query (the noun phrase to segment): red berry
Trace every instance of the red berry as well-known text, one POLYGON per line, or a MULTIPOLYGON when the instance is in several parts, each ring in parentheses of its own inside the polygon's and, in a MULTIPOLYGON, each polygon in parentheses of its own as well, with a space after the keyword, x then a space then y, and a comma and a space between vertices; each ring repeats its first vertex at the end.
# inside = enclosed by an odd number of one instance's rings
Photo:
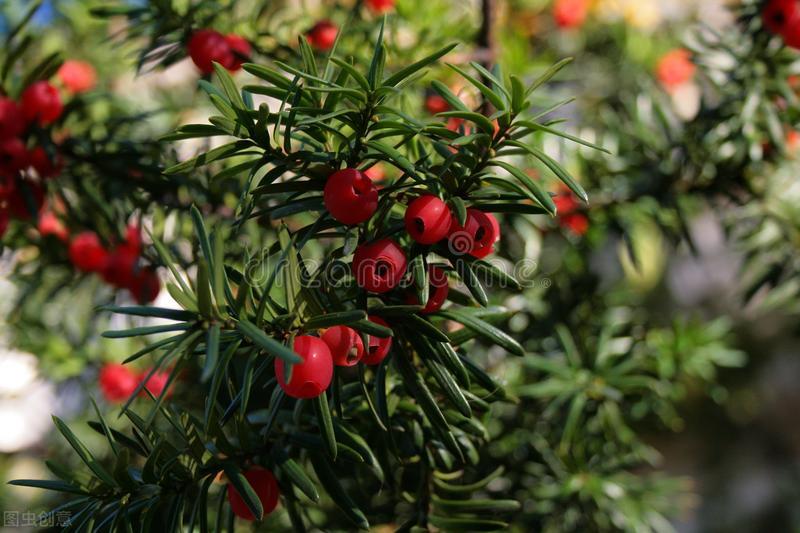
POLYGON ((139 384, 139 378, 127 367, 121 364, 113 363, 109 363, 104 365, 100 371, 99 378, 100 389, 107 400, 113 403, 120 403, 126 401, 134 392, 139 384))
POLYGON ((328 20, 323 20, 316 23, 306 34, 308 42, 315 48, 322 51, 326 51, 332 49, 338 33, 338 26, 328 20))
POLYGON ((84 272, 99 272, 104 269, 108 260, 108 253, 105 249, 96 233, 88 231, 78 234, 71 242, 69 248, 69 256, 72 263, 76 268, 84 272))
POLYGON ((55 214, 51 211, 45 211, 39 215, 38 228, 39 233, 43 237, 50 235, 54 236, 60 240, 66 242, 69 240, 69 234, 67 229, 61 220, 57 218, 55 214))
POLYGON ((691 56, 689 51, 685 49, 677 49, 669 52, 662 56, 657 65, 657 76, 662 85, 669 91, 691 80, 695 73, 696 67, 691 61, 691 56))
MULTIPOLYGON (((440 309, 444 303, 449 292, 449 288, 448 279, 446 271, 437 266, 432 265, 428 268, 429 296, 427 303, 420 313, 427 314, 434 313, 440 309)), ((408 303, 415 305, 420 303, 415 293, 409 293, 407 300, 408 303)))
POLYGON ((405 254, 400 246, 393 239, 386 238, 370 243, 361 245, 356 249, 353 260, 352 267, 355 278, 359 286, 370 292, 381 293, 387 292, 399 285, 406 271, 407 263, 405 254))
POLYGON ((796 48, 800 48, 800 2, 797 0, 770 0, 766 5, 762 13, 763 20, 765 25, 771 32, 781 35, 787 45, 796 48))
POLYGON ((560 218, 559 223, 561 226, 580 236, 584 235, 588 231, 589 225, 588 219, 584 214, 578 213, 574 213, 567 215, 560 218))
POLYGON ((141 229, 138 225, 133 224, 129 224, 126 229, 126 233, 124 246, 137 255, 141 253, 142 242, 141 229))
POLYGON ((8 98, 0 97, 0 140, 3 140, 19 136, 25 131, 25 119, 21 109, 16 102, 8 98))
POLYGON ((249 61, 252 52, 252 48, 249 42, 244 38, 235 34, 229 34, 224 37, 231 50, 231 59, 229 63, 222 65, 230 71, 235 71, 239 70, 244 62, 249 61))
POLYGON ((97 78, 96 72, 93 66, 87 62, 76 60, 67 60, 62 64, 57 73, 57 75, 67 90, 74 94, 85 92, 95 87, 97 78))
POLYGON ((135 273, 128 288, 138 303, 143 305, 153 302, 157 297, 160 292, 160 279, 156 271, 151 268, 144 268, 135 273))
POLYGON ((294 351, 303 359, 303 363, 293 364, 291 372, 291 378, 289 382, 285 382, 284 365, 283 359, 275 358, 275 373, 280 386, 289 397, 301 399, 308 399, 317 397, 327 389, 331 382, 333 374, 333 362, 330 350, 327 344, 317 337, 309 336, 297 336, 294 342, 294 351))
POLYGON ((425 103, 426 110, 431 114, 435 114, 442 113, 448 111, 450 107, 447 101, 441 96, 437 94, 431 94, 426 98, 425 103))
POLYGON ((553 9, 553 14, 556 24, 563 29, 580 27, 584 22, 588 13, 588 4, 587 0, 556 0, 553 9))
POLYGON ((349 168, 334 172, 327 180, 324 190, 324 205, 333 218, 340 222, 350 225, 358 224, 369 219, 378 207, 378 191, 370 178, 356 169, 349 168))
POLYGON ((47 81, 42 80, 33 83, 24 90, 21 97, 21 104, 23 115, 28 122, 37 122, 40 126, 45 126, 53 122, 60 117, 63 110, 63 105, 57 89, 47 81))
MULTIPOLYGON (((158 398, 162 393, 167 385, 171 373, 167 371, 156 371, 148 378, 149 373, 153 369, 148 369, 140 374, 139 381, 146 381, 143 390, 141 391, 141 395, 146 396, 147 394, 144 390, 145 387, 154 397, 158 398)), ((171 391, 167 391, 165 398, 167 398, 171 395, 171 391)))
POLYGON ((42 146, 37 146, 29 153, 29 163, 36 171, 41 178, 50 178, 60 173, 63 167, 63 157, 57 152, 53 160, 42 146))
POLYGON ((214 30, 208 29, 202 29, 194 32, 189 40, 187 47, 188 53, 192 60, 201 72, 205 74, 209 74, 213 72, 213 62, 216 62, 223 66, 233 65, 234 61, 233 52, 231 46, 226 37, 214 30))
MULTIPOLYGON (((381 338, 370 334, 369 339, 369 343, 368 352, 361 361, 368 365, 376 365, 381 363, 388 354, 392 344, 392 337, 381 338)), ((370 321, 385 327, 389 327, 389 325, 382 319, 376 316, 370 315, 368 318, 370 321)))
POLYGON ((564 189, 559 190, 553 198, 553 201, 556 207, 557 213, 560 216, 567 215, 577 210, 579 206, 579 203, 569 189, 564 188, 564 189))
POLYGON ((494 245, 500 237, 499 224, 494 216, 472 208, 468 208, 465 226, 460 226, 456 218, 453 218, 449 233, 448 244, 450 251, 458 255, 469 254, 477 258, 483 258, 494 251, 494 245))
POLYGON ((139 254, 126 245, 116 246, 110 253, 104 266, 101 273, 104 280, 108 283, 118 288, 131 288, 140 272, 138 268, 139 254))
POLYGON ((389 11, 393 9, 395 5, 395 0, 366 0, 365 3, 368 8, 373 11, 377 13, 383 13, 389 11))
MULTIPOLYGON (((271 513, 277 506, 279 498, 279 489, 277 481, 273 474, 268 470, 259 467, 255 467, 242 473, 258 497, 262 506, 264 515, 271 513)), ((233 513, 237 516, 245 520, 252 521, 255 517, 247 506, 244 500, 232 484, 228 484, 227 489, 228 499, 233 513)))
POLYGON ((328 345, 335 365, 348 367, 356 365, 360 361, 364 354, 364 349, 363 342, 359 334, 351 328, 339 325, 330 328, 325 331, 321 338, 328 345))
POLYGON ((406 230, 413 239, 422 244, 434 244, 447 236, 452 219, 452 214, 445 202, 433 195, 424 195, 415 199, 409 204, 404 217, 406 230))
POLYGON ((28 166, 30 160, 29 153, 23 141, 18 138, 11 138, 0 141, 0 174, 9 175, 15 174, 28 166))

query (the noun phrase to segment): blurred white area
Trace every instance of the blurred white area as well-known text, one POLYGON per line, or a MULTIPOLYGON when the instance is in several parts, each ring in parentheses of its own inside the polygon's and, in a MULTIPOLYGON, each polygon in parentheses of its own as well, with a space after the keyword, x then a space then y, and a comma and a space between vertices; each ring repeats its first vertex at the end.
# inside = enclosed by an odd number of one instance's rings
POLYGON ((36 445, 52 427, 51 415, 56 406, 54 386, 39 376, 37 366, 38 361, 35 355, 9 350, 0 346, 0 429, 0 452, 9 453, 36 445))

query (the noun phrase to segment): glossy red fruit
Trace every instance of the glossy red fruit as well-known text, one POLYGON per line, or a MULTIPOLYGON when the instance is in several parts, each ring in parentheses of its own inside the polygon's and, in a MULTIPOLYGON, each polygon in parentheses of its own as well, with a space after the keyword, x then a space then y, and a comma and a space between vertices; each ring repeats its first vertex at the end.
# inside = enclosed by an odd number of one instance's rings
POLYGON ((42 146, 37 146, 29 153, 29 163, 36 171, 41 178, 50 178, 59 174, 64 167, 63 157, 57 152, 53 160, 42 146))
POLYGON ((392 239, 384 238, 374 242, 360 245, 355 252, 352 267, 357 284, 365 290, 376 293, 384 293, 396 287, 401 281, 406 272, 407 262, 405 254, 401 247, 392 239))
POLYGON ((144 268, 139 270, 134 275, 128 288, 136 301, 142 305, 153 302, 159 295, 161 286, 159 277, 156 271, 151 268, 144 268))
POLYGON ((765 5, 762 15, 765 26, 773 33, 781 35, 788 46, 800 48, 800 2, 797 0, 771 0, 765 5))
MULTIPOLYGON (((367 352, 361 361, 368 365, 379 365, 389 353, 392 343, 392 337, 381 338, 370 334, 369 339, 369 344, 367 352)), ((389 327, 388 323, 379 317, 371 315, 368 318, 370 321, 385 327, 389 327)))
POLYGON ((23 141, 18 138, 11 138, 0 141, 0 173, 7 176, 15 174, 24 169, 29 165, 30 155, 23 141))
POLYGON ((348 367, 356 365, 360 361, 364 355, 364 349, 363 342, 359 334, 353 329, 346 326, 339 325, 330 328, 325 331, 321 338, 328 345, 335 365, 348 367))
MULTIPOLYGON (((145 387, 154 397, 158 398, 164 390, 167 385, 170 376, 170 372, 166 371, 156 371, 148 378, 149 373, 153 369, 148 369, 140 374, 138 378, 140 382, 146 380, 144 387, 141 392, 141 396, 148 396, 144 389, 145 387)), ((167 391, 165 398, 171 397, 171 391, 167 391)))
POLYGON ((109 254, 106 262, 102 270, 101 275, 106 282, 118 288, 131 288, 140 272, 138 267, 139 259, 139 254, 128 246, 122 245, 114 248, 109 254))
POLYGON ((374 12, 379 13, 384 13, 394 9, 395 5, 395 0, 365 0, 365 4, 368 8, 374 12))
POLYGON ((24 90, 21 97, 21 104, 23 115, 28 122, 37 122, 40 126, 45 126, 55 121, 61 116, 63 109, 63 105, 58 91, 53 85, 46 81, 42 80, 33 83, 24 90))
POLYGON ((53 236, 62 241, 67 242, 69 239, 69 234, 67 228, 59 218, 51 211, 44 211, 39 216, 37 228, 42 237, 53 236))
POLYGON ((378 203, 378 191, 371 179, 362 172, 355 169, 349 168, 334 172, 327 180, 324 190, 324 205, 333 218, 340 222, 350 225, 358 224, 369 219, 376 210, 378 203))
POLYGON ((691 55, 689 51, 685 49, 677 49, 669 52, 662 56, 657 65, 656 72, 658 78, 660 82, 668 91, 676 88, 691 80, 695 73, 696 67, 691 60, 691 55))
POLYGON ((21 109, 15 101, 5 97, 0 97, 0 140, 3 140, 16 137, 22 134, 25 130, 26 122, 21 109))
POLYGON ((318 50, 325 51, 332 49, 338 34, 338 26, 328 20, 323 20, 316 23, 306 34, 309 44, 318 50))
POLYGON ((106 399, 110 402, 115 403, 121 403, 127 401, 137 388, 139 383, 139 379, 137 375, 127 367, 121 364, 115 363, 110 363, 104 365, 100 371, 99 378, 99 383, 101 391, 106 399))
POLYGON ((330 350, 327 344, 317 337, 309 336, 299 336, 295 338, 293 349, 304 361, 292 366, 290 382, 285 382, 284 365, 283 359, 275 358, 275 373, 280 386, 289 397, 301 399, 308 399, 317 397, 327 389, 331 382, 333 374, 333 362, 330 350))
POLYGON ((559 218, 559 223, 563 228, 567 229, 576 235, 581 236, 587 232, 589 228, 589 220, 584 214, 578 213, 572 213, 559 218))
POLYGON ((103 271, 108 260, 108 253, 102 244, 96 233, 88 231, 79 234, 72 239, 69 248, 69 258, 73 265, 78 269, 84 272, 99 272, 103 271))
MULTIPOLYGON (((264 515, 271 513, 277 506, 279 499, 279 487, 276 479, 271 471, 258 467, 254 467, 242 473, 260 500, 263 509, 264 515)), ((227 489, 228 498, 232 511, 236 516, 245 520, 252 521, 255 517, 247 506, 244 500, 232 484, 228 484, 227 489)))
POLYGON ((588 0, 556 0, 553 9, 553 16, 556 23, 559 27, 564 29, 577 28, 583 24, 588 14, 589 5, 588 0))
POLYGON ((441 96, 437 94, 431 94, 426 98, 425 103, 426 110, 431 114, 436 114, 445 112, 450 110, 450 106, 446 100, 441 96))
POLYGON ((224 67, 230 71, 236 71, 240 69, 243 63, 249 61, 252 53, 252 48, 249 42, 244 38, 235 34, 229 34, 224 37, 230 48, 231 54, 231 59, 227 64, 223 64, 224 67))
POLYGON ((500 235, 499 224, 494 216, 470 207, 467 211, 467 218, 464 226, 460 226, 454 216, 449 232, 448 245, 451 252, 457 255, 469 254, 477 258, 483 258, 493 252, 495 243, 499 240, 500 235))
POLYGON ((409 204, 404 217, 406 230, 413 239, 422 244, 434 244, 447 236, 452 220, 452 214, 450 209, 444 201, 433 195, 424 195, 415 199, 409 204))
POLYGON ((61 81, 65 88, 71 93, 76 94, 88 91, 95 87, 97 79, 96 71, 92 65, 84 61, 76 60, 67 60, 61 66, 57 72, 57 76, 61 81))
POLYGON ((221 33, 211 29, 201 29, 193 33, 187 45, 188 53, 194 63, 202 73, 209 74, 213 72, 213 62, 216 62, 223 66, 232 65, 234 64, 233 52, 229 43, 221 33))

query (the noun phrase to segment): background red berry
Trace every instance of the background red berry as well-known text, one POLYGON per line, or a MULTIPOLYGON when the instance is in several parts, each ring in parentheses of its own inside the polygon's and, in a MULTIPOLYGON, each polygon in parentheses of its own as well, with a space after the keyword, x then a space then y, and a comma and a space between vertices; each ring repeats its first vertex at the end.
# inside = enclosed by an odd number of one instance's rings
POLYGON ((325 342, 314 336, 297 336, 294 341, 293 350, 303 359, 303 363, 293 364, 290 381, 286 383, 283 360, 277 357, 275 361, 275 373, 280 386, 288 396, 293 398, 308 399, 317 397, 327 389, 331 382, 333 374, 333 362, 330 350, 325 342))
POLYGON ((25 118, 28 122, 36 122, 40 125, 45 126, 53 122, 59 118, 63 110, 63 105, 57 89, 47 81, 42 80, 33 83, 22 92, 21 103, 22 111, 25 118))
POLYGON ((85 92, 90 90, 95 87, 97 79, 96 71, 92 65, 84 61, 74 60, 67 60, 62 64, 57 73, 57 76, 67 90, 74 94, 85 92))
MULTIPOLYGON (((279 487, 276 479, 270 471, 259 467, 255 467, 242 473, 260 500, 263 509, 264 515, 271 513, 277 506, 279 499, 279 487)), ((249 509, 241 496, 231 483, 227 485, 227 493, 232 512, 240 518, 251 521, 256 518, 249 509)))
POLYGON ((115 363, 110 363, 103 366, 99 375, 99 383, 101 391, 106 399, 110 402, 115 403, 125 402, 135 391, 139 383, 139 378, 134 372, 124 365, 115 363))
POLYGON ((231 71, 239 70, 244 62, 248 61, 252 53, 252 48, 249 42, 241 36, 233 34, 229 34, 224 37, 226 42, 230 48, 231 54, 231 58, 229 62, 223 65, 227 69, 231 71))
POLYGON ((194 63, 202 73, 209 74, 213 72, 213 61, 225 66, 234 64, 233 54, 229 43, 224 36, 215 30, 207 29, 201 29, 193 33, 188 43, 187 47, 188 53, 194 63))
POLYGON ((695 73, 696 67, 691 60, 691 55, 689 51, 684 49, 677 49, 669 52, 661 57, 657 65, 656 71, 658 79, 665 88, 669 89, 673 89, 691 80, 695 73))
POLYGON ((587 16, 589 7, 588 0, 556 0, 553 9, 553 16, 557 25, 562 28, 575 28, 581 26, 584 22, 587 16))
POLYGON ((70 260, 75 267, 84 272, 100 272, 105 268, 108 258, 108 253, 95 232, 84 232, 77 235, 71 242, 69 248, 69 254, 70 260))
POLYGON ((338 34, 338 28, 335 24, 328 20, 324 20, 315 24, 307 33, 307 38, 312 47, 322 51, 326 51, 332 49, 338 34))
POLYGON ((0 97, 0 140, 3 140, 19 136, 25 129, 25 118, 19 105, 14 101, 5 97, 0 97))

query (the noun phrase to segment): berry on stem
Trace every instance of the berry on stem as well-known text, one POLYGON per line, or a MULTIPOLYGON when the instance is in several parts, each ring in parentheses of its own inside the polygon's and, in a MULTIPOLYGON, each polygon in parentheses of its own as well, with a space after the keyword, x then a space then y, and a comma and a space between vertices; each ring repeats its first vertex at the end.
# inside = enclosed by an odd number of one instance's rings
POLYGON ((425 107, 428 112, 433 115, 445 112, 450 110, 450 106, 444 98, 438 94, 430 94, 425 101, 425 107))
POLYGON ((395 8, 395 0, 365 0, 366 6, 372 11, 376 13, 381 14, 389 11, 395 8))
POLYGON ((328 179, 324 189, 324 205, 333 218, 340 222, 350 225, 358 224, 369 219, 376 210, 378 203, 378 191, 371 179, 366 174, 356 169, 348 168, 334 172, 328 179))
POLYGON ((355 252, 352 264, 352 268, 357 284, 365 290, 376 293, 383 293, 397 287, 405 274, 407 263, 405 254, 400 246, 393 239, 385 238, 374 242, 360 245, 355 252))
POLYGON ((338 26, 329 20, 323 20, 318 22, 307 32, 306 36, 309 43, 313 47, 321 51, 327 51, 332 49, 338 34, 338 26))
POLYGON ((187 47, 188 53, 194 63, 203 74, 209 74, 213 72, 213 61, 227 67, 234 64, 233 52, 230 44, 224 35, 214 30, 210 29, 202 29, 194 32, 190 38, 187 47))
POLYGON ((353 329, 346 326, 338 325, 330 328, 325 331, 321 338, 328 345, 335 365, 348 367, 356 365, 364 355, 364 347, 363 342, 359 334, 353 329))
MULTIPOLYGON (((361 361, 368 365, 379 365, 389 353, 392 343, 392 337, 381 338, 370 334, 369 339, 369 344, 367 352, 361 361)), ((385 327, 389 327, 389 324, 379 317, 370 315, 367 320, 385 327)))
POLYGON ((223 65, 228 71, 235 71, 239 70, 244 62, 249 61, 252 52, 252 48, 249 42, 244 38, 235 34, 229 34, 224 37, 231 50, 231 58, 229 62, 223 65))
MULTIPOLYGON (((277 481, 271 471, 258 467, 254 467, 244 472, 243 474, 261 502, 264 515, 271 513, 277 506, 279 499, 279 489, 277 481)), ((238 517, 250 521, 255 520, 255 517, 247 506, 244 500, 232 484, 228 484, 227 489, 227 495, 232 512, 238 517)))
POLYGON ((23 115, 28 122, 36 122, 41 126, 45 126, 52 123, 60 117, 63 110, 63 105, 58 91, 53 85, 46 81, 42 80, 33 83, 24 90, 21 97, 21 104, 23 115))
POLYGON ((96 72, 93 66, 86 62, 78 60, 67 60, 61 66, 57 72, 57 76, 68 91, 74 94, 85 92, 91 90, 96 84, 97 77, 96 72))
POLYGON ((302 363, 292 365, 290 381, 286 383, 284 369, 284 361, 278 357, 275 361, 275 372, 279 385, 289 397, 301 399, 308 399, 317 397, 327 389, 331 382, 333 374, 333 360, 328 345, 319 338, 307 335, 295 337, 293 350, 303 359, 302 363))
POLYGON ((500 238, 499 224, 494 216, 474 208, 468 208, 466 221, 464 226, 460 226, 457 219, 453 217, 448 239, 448 246, 451 252, 458 255, 469 254, 477 258, 483 258, 494 251, 494 245, 500 238))
POLYGON ((108 253, 101 243, 99 238, 96 233, 89 231, 78 234, 72 239, 69 248, 69 258, 73 265, 78 269, 84 272, 99 272, 103 271, 108 261, 108 253))
POLYGON ((101 368, 99 376, 99 382, 100 388, 104 396, 109 402, 116 403, 120 403, 126 401, 134 392, 139 384, 139 379, 137 375, 127 367, 121 364, 115 363, 108 363, 101 368))
POLYGON ((160 279, 154 268, 144 268, 135 273, 128 288, 136 301, 142 305, 153 302, 157 297, 160 292, 160 279))
POLYGON ((69 234, 67 229, 61 220, 51 211, 48 210, 41 213, 39 217, 37 229, 42 237, 49 236, 53 236, 66 243, 69 239, 69 234))
POLYGON ((13 175, 27 167, 29 165, 30 155, 23 141, 18 138, 11 138, 0 141, 0 174, 9 175, 13 175))
POLYGON ((412 201, 407 208, 404 219, 407 232, 416 241, 422 244, 433 244, 443 239, 448 234, 452 219, 451 211, 445 202, 433 195, 423 195, 412 201))

